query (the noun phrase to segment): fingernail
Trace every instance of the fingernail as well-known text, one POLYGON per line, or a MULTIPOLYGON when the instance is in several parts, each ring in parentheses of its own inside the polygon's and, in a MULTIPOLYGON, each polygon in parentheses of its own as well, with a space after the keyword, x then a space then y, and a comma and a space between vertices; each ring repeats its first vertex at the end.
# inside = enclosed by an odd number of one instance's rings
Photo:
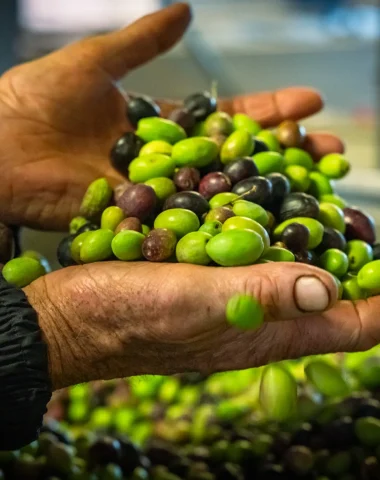
POLYGON ((325 310, 328 306, 330 302, 328 290, 323 282, 318 278, 314 276, 304 276, 297 279, 294 290, 295 302, 299 310, 306 312, 316 312, 325 310))

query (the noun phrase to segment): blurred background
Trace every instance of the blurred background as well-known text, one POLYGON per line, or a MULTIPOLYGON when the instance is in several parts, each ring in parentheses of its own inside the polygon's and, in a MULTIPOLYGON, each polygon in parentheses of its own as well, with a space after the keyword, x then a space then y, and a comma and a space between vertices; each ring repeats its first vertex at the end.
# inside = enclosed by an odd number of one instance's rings
MULTIPOLYGON (((307 128, 328 130, 342 136, 347 146, 347 154, 353 166, 352 174, 339 184, 339 192, 351 202, 366 209, 380 225, 380 139, 379 133, 380 97, 380 9, 376 0, 190 0, 194 11, 194 22, 182 43, 171 52, 128 76, 124 82, 126 89, 152 95, 181 98, 193 92, 209 88, 212 80, 218 81, 220 95, 230 95, 297 85, 311 86, 320 90, 326 99, 326 111, 304 122, 307 128)), ((143 15, 173 2, 167 0, 0 0, 0 74, 15 63, 39 57, 80 37, 121 27, 143 15)), ((41 237, 37 232, 24 231, 22 242, 31 248, 41 248, 41 237)), ((53 241, 44 241, 45 253, 52 259, 59 236, 52 235, 53 241)))

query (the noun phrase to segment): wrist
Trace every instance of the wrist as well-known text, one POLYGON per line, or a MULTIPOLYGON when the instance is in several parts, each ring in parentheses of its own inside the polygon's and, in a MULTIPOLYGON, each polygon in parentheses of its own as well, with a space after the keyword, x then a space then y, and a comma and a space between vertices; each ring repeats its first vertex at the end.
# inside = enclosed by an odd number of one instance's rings
POLYGON ((217 330, 220 321, 219 302, 210 302, 211 298, 219 296, 212 274, 205 269, 200 272, 198 267, 184 265, 120 264, 106 262, 87 266, 67 268, 41 278, 25 289, 30 302, 38 314, 40 327, 48 347, 49 357, 49 369, 54 389, 59 389, 71 385, 94 380, 101 380, 147 374, 159 374, 166 375, 189 371, 207 371, 212 353, 208 347, 208 335, 204 335, 205 321, 212 327, 214 317, 217 330), (193 280, 202 274, 201 286, 193 280))
POLYGON ((58 390, 73 385, 93 380, 105 378, 104 374, 105 362, 107 355, 103 348, 105 331, 95 333, 86 319, 82 317, 80 309, 76 308, 81 297, 80 290, 75 291, 75 286, 70 283, 70 272, 60 271, 39 279, 24 289, 29 302, 36 312, 43 339, 47 345, 49 370, 53 390, 58 390))

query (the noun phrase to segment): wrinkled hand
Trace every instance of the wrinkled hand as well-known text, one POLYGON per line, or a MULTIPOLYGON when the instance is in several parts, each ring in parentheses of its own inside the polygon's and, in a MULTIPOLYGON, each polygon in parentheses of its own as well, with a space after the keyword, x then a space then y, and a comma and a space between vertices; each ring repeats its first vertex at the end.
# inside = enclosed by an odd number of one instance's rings
MULTIPOLYGON (((189 6, 178 4, 140 20, 125 29, 110 34, 82 40, 43 58, 14 68, 0 78, 0 160, 2 179, 0 194, 0 221, 9 224, 25 225, 43 229, 67 230, 70 219, 77 214, 82 195, 93 179, 106 175, 114 185, 121 180, 109 163, 109 152, 118 136, 130 129, 125 114, 125 100, 115 86, 116 82, 131 70, 149 61, 172 47, 182 36, 190 21, 189 6)), ((301 119, 317 112, 323 107, 319 94, 306 88, 289 88, 275 92, 267 92, 221 101, 220 108, 229 112, 237 111, 249 113, 266 127, 277 125, 284 118, 301 119)), ((339 140, 328 134, 309 135, 307 146, 315 156, 334 151, 342 151, 343 147, 339 140)), ((168 113, 176 104, 168 102, 162 104, 163 114, 168 113)))
POLYGON ((314 354, 368 349, 378 343, 380 336, 377 313, 380 308, 380 297, 354 303, 346 301, 336 303, 337 289, 334 279, 326 272, 303 264, 267 264, 236 268, 203 267, 181 264, 154 264, 146 262, 131 264, 108 262, 64 269, 41 278, 25 289, 30 301, 39 314, 40 324, 49 348, 50 369, 54 387, 59 388, 86 381, 144 374, 171 374, 190 371, 208 373, 254 367, 274 361, 314 354), (225 307, 230 297, 237 293, 252 293, 266 309, 265 323, 259 330, 242 332, 228 325, 225 318, 225 307))

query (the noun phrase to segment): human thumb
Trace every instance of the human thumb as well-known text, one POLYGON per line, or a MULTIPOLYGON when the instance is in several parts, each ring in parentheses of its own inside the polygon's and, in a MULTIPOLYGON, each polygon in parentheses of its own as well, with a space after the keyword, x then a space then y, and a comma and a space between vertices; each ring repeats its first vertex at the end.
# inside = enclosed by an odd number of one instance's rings
POLYGON ((229 285, 223 290, 230 295, 239 293, 253 295, 261 304, 265 310, 267 321, 287 320, 314 313, 326 311, 332 307, 338 299, 338 286, 336 280, 329 273, 318 268, 298 263, 272 263, 244 267, 245 268, 231 269, 230 275, 225 275, 221 282, 228 281, 229 285))
POLYGON ((189 5, 185 3, 176 3, 171 6, 140 18, 130 25, 118 31, 85 39, 69 47, 71 56, 73 49, 80 52, 86 59, 104 69, 114 80, 118 80, 131 70, 149 61, 173 47, 181 39, 191 20, 191 11, 189 5))

